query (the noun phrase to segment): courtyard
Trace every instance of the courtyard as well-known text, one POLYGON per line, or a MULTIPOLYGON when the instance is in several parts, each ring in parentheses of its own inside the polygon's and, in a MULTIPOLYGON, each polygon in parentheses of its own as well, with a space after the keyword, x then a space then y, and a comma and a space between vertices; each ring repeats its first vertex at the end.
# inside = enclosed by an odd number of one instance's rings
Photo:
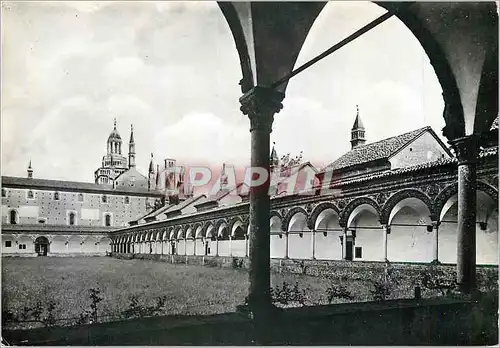
MULTIPOLYGON (((131 307, 132 296, 137 300, 137 306, 147 307, 155 304, 158 298, 164 297, 164 305, 154 315, 198 315, 234 312, 237 306, 243 304, 248 291, 248 273, 241 269, 209 267, 166 263, 148 260, 125 260, 106 257, 39 257, 37 258, 2 258, 2 311, 8 310, 18 316, 25 312, 23 308, 32 309, 40 302, 45 312, 42 316, 47 315, 46 307, 52 300, 55 307, 52 314, 57 321, 56 325, 70 325, 76 323, 81 314, 90 309, 92 302, 89 295, 90 289, 97 289, 102 300, 97 305, 98 321, 110 321, 123 319, 122 313, 131 307)), ((274 273, 271 280, 273 285, 282 288, 283 282, 292 287, 297 283, 299 289, 305 293, 306 305, 321 304, 327 303, 327 292, 331 279, 292 274, 278 274, 274 273)), ((347 286, 361 300, 370 298, 369 288, 353 280, 347 286)), ((16 324, 16 328, 28 328, 41 326, 41 323, 31 322, 32 318, 26 318, 26 322, 16 324)))

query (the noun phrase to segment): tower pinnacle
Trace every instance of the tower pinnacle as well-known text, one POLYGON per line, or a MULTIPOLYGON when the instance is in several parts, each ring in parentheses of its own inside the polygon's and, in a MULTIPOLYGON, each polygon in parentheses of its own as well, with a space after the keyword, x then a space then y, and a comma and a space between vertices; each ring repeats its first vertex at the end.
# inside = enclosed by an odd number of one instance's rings
POLYGON ((135 146, 133 130, 133 126, 131 123, 131 130, 129 144, 128 164, 128 167, 131 168, 136 166, 135 163, 135 146))
POLYGON ((364 144, 366 142, 365 137, 365 129, 361 120, 359 113, 359 107, 360 106, 356 105, 356 117, 353 125, 351 131, 351 148, 354 149, 354 148, 364 144))
POLYGON ((30 158, 29 165, 27 170, 28 176, 28 178, 32 178, 33 176, 33 171, 31 161, 31 160, 30 158))

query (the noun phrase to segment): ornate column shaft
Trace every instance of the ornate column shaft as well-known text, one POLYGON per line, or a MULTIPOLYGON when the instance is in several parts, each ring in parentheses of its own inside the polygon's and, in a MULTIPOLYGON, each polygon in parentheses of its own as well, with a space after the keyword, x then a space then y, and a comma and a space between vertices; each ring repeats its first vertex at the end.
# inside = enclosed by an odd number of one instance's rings
POLYGON ((250 309, 253 313, 260 310, 265 310, 272 307, 270 295, 270 227, 269 222, 270 216, 269 177, 270 136, 274 114, 280 111, 282 107, 283 94, 273 89, 256 86, 240 98, 241 111, 250 118, 251 146, 251 168, 265 168, 269 176, 264 184, 257 187, 250 187, 249 219, 250 229, 250 245, 249 249, 250 264, 249 275, 250 281, 248 301, 250 309))
POLYGON ((478 144, 476 136, 468 136, 450 141, 458 159, 458 214, 457 237, 457 280, 459 288, 463 293, 471 293, 476 287, 476 243, 475 239, 476 203, 476 166, 478 151, 478 144))

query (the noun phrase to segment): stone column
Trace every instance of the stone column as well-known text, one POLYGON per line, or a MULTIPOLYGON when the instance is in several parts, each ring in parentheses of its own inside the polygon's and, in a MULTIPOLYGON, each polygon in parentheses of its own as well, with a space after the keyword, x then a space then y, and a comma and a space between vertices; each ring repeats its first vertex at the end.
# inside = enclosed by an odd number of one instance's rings
POLYGON ((315 254, 315 246, 316 234, 316 230, 314 229, 311 230, 312 234, 312 243, 311 247, 312 251, 312 260, 314 260, 316 259, 315 254))
POLYGON ((232 257, 232 237, 233 236, 229 235, 229 256, 232 257))
POLYGON ((241 111, 250 118, 251 146, 251 168, 265 168, 268 174, 268 178, 263 185, 250 188, 249 218, 250 230, 250 243, 249 254, 250 260, 249 277, 250 281, 248 303, 252 313, 266 313, 268 309, 273 308, 270 296, 270 220, 269 173, 270 139, 274 115, 282 108, 281 102, 284 98, 284 94, 273 89, 256 86, 240 98, 241 111))
POLYGON ((439 228, 440 222, 438 221, 432 221, 432 223, 434 234, 433 256, 433 263, 439 263, 439 228))
POLYGON ((218 235, 216 238, 216 255, 214 256, 218 257, 219 255, 219 248, 218 239, 218 235))
POLYGON ((245 257, 248 257, 248 251, 249 247, 248 242, 249 239, 247 234, 245 234, 245 257))
POLYGON ((193 255, 196 256, 196 248, 197 240, 195 236, 193 240, 194 242, 193 251, 193 255))
POLYGON ((342 259, 345 260, 346 260, 347 248, 347 227, 345 227, 344 230, 343 234, 342 249, 342 259))
POLYGON ((283 258, 288 259, 289 257, 289 232, 285 231, 283 233, 285 236, 285 257, 283 258))
POLYGON ((467 294, 471 293, 476 287, 476 242, 475 237, 476 223, 476 164, 478 152, 478 144, 476 136, 466 136, 449 142, 455 151, 458 162, 458 214, 457 237, 457 281, 460 291, 467 294))
POLYGON ((387 262, 388 260, 388 256, 387 258, 388 252, 388 233, 390 233, 390 226, 389 226, 385 224, 383 226, 382 224, 383 232, 383 261, 387 262))

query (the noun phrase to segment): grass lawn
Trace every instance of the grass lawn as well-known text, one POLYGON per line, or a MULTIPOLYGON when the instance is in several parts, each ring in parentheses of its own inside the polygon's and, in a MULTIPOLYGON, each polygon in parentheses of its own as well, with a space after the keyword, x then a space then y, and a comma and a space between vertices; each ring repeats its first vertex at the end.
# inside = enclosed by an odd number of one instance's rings
MULTIPOLYGON (((166 295, 166 304, 161 314, 165 315, 180 314, 210 314, 236 311, 236 305, 243 304, 248 291, 248 273, 243 270, 176 264, 144 260, 124 260, 105 257, 72 257, 68 258, 47 257, 43 258, 2 258, 2 310, 8 309, 19 314, 24 306, 33 307, 38 300, 45 304, 50 298, 57 304, 53 314, 57 318, 75 318, 90 308, 89 288, 98 288, 103 301, 98 304, 99 316, 110 316, 115 317, 130 306, 130 296, 136 295, 141 305, 153 305, 157 297, 166 295)), ((305 290, 308 304, 326 304, 326 290, 330 284, 330 280, 309 276, 272 274, 272 286, 281 285, 285 282, 293 285, 298 281, 300 290, 305 290)), ((346 284, 359 300, 368 300, 369 292, 367 285, 352 283, 346 284)))

